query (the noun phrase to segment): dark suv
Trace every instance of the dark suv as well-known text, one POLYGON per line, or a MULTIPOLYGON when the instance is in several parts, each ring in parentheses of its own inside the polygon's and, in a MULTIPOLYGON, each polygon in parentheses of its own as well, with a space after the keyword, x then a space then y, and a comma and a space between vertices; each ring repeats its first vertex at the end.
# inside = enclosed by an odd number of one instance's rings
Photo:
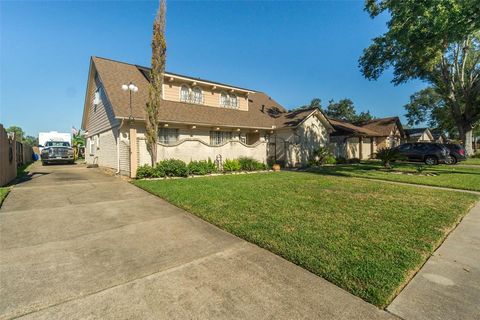
POLYGON ((396 147, 402 159, 402 160, 423 162, 428 165, 435 165, 441 163, 449 163, 450 159, 449 154, 449 150, 444 146, 440 144, 436 143, 406 143, 396 147))
POLYGON ((444 144, 445 147, 449 150, 450 156, 450 162, 451 164, 455 164, 460 161, 464 161, 467 159, 466 155, 466 151, 464 147, 462 145, 456 144, 444 144))

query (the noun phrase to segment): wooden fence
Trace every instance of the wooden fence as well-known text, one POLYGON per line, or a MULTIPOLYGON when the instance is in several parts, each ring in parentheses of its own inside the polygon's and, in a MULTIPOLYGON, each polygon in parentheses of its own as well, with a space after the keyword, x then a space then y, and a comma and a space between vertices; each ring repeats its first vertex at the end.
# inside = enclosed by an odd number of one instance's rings
POLYGON ((17 167, 30 163, 33 159, 33 151, 31 147, 15 140, 14 137, 9 137, 2 124, 0 124, 0 186, 3 186, 7 184, 15 178, 17 174, 17 167))

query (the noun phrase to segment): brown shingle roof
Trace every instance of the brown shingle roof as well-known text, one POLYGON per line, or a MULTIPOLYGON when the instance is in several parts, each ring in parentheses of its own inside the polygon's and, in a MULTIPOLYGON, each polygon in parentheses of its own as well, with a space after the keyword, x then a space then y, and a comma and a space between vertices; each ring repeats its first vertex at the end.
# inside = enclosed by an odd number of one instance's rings
POLYGON ((337 135, 350 134, 362 136, 369 136, 373 137, 378 136, 382 136, 382 135, 376 132, 366 128, 357 126, 347 122, 341 120, 330 118, 328 118, 328 119, 337 133, 336 132, 337 135))
POLYGON ((315 108, 309 108, 307 109, 301 109, 288 112, 285 112, 278 115, 275 122, 277 127, 296 127, 315 111, 319 109, 315 108))
POLYGON ((390 135, 390 134, 397 124, 402 136, 404 135, 403 129, 400 121, 398 117, 387 117, 389 118, 374 119, 367 122, 358 126, 378 133, 382 136, 386 136, 390 135))
MULTIPOLYGON (((276 124, 275 120, 286 111, 283 107, 265 94, 260 92, 249 93, 249 111, 243 111, 164 100, 160 109, 160 118, 162 122, 172 122, 204 125, 232 126, 258 128, 271 128, 276 124)), ((148 99, 148 81, 142 72, 143 67, 97 57, 92 57, 93 64, 97 71, 108 98, 111 103, 116 118, 129 118, 130 112, 128 93, 121 90, 121 85, 132 81, 140 90, 132 96, 132 116, 136 119, 145 119, 145 105, 148 99)))

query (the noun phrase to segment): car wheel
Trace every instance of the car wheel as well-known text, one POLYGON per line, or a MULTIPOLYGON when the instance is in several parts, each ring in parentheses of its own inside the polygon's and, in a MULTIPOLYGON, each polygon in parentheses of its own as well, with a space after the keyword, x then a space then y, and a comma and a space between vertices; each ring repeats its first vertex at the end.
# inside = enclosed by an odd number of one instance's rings
POLYGON ((426 163, 424 164, 431 165, 437 165, 438 163, 438 159, 436 157, 432 156, 427 156, 424 161, 426 163))
POLYGON ((45 166, 49 164, 45 161, 42 161, 42 165, 45 166))
POLYGON ((449 164, 453 165, 457 164, 458 161, 455 156, 449 156, 449 160, 450 160, 449 164))

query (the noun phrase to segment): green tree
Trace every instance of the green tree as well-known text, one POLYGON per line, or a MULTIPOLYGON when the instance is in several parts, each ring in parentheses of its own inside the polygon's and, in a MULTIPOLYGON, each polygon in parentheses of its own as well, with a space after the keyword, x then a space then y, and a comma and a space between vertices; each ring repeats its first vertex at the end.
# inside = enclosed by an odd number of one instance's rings
POLYGON ((441 96, 444 102, 444 109, 453 120, 468 153, 472 154, 472 130, 480 118, 480 43, 479 39, 480 21, 480 2, 476 0, 404 0, 400 1, 386 0, 367 0, 365 8, 372 18, 388 11, 390 18, 387 24, 388 30, 385 34, 373 39, 373 43, 365 49, 359 61, 362 73, 368 79, 377 80, 385 70, 392 68, 394 76, 392 82, 397 85, 412 79, 420 79, 429 83, 435 92, 441 96))
POLYGON ((313 98, 310 103, 311 104, 306 105, 302 105, 292 109, 289 111, 294 111, 308 109, 315 108, 322 109, 321 103, 321 99, 317 98, 313 98))
POLYGON ((22 142, 25 135, 25 133, 21 127, 17 126, 11 126, 7 128, 6 131, 10 133, 14 133, 15 137, 16 140, 22 142))
POLYGON ((25 143, 25 144, 33 147, 38 145, 38 139, 39 138, 28 135, 24 137, 22 142, 25 143))
POLYGON ((353 101, 350 99, 345 98, 340 100, 336 103, 334 100, 330 100, 325 112, 329 117, 354 123, 365 122, 369 120, 374 119, 373 118, 369 111, 363 112, 357 115, 353 101))
POLYGON ((85 134, 79 131, 75 134, 73 134, 72 139, 72 146, 74 150, 74 159, 78 159, 80 154, 80 149, 86 145, 86 140, 84 135, 85 134))
POLYGON ((166 49, 167 51, 165 35, 166 11, 166 0, 160 0, 160 5, 155 18, 153 26, 152 52, 150 78, 149 93, 148 101, 146 105, 146 112, 147 116, 146 123, 146 140, 147 148, 150 154, 152 166, 154 166, 157 162, 157 146, 158 136, 159 114, 159 110, 161 103, 163 80, 163 76, 165 71, 166 57, 166 49))
POLYGON ((448 133, 450 138, 458 137, 458 131, 454 121, 450 115, 442 97, 435 89, 428 87, 410 96, 410 102, 404 106, 407 112, 406 117, 409 125, 414 126, 422 124, 426 124, 431 128, 436 128, 448 133))

